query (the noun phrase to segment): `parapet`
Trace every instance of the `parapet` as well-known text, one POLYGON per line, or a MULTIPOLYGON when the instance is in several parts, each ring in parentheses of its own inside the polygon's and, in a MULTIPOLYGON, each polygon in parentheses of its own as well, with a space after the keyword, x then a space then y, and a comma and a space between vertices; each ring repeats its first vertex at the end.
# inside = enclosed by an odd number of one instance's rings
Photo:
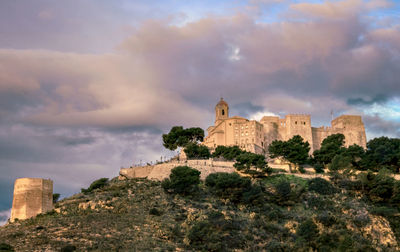
POLYGON ((20 178, 15 181, 14 185, 14 189, 13 202, 10 221, 14 221, 16 219, 24 220, 35 216, 41 213, 44 213, 53 209, 53 181, 49 179, 35 178, 20 178))

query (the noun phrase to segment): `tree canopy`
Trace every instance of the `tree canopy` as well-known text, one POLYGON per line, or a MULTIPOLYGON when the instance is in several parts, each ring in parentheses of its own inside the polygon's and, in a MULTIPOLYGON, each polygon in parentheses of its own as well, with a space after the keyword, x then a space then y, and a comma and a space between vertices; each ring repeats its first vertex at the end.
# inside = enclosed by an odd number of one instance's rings
POLYGON ((250 175, 253 177, 260 177, 265 176, 265 174, 270 172, 270 168, 265 160, 265 156, 263 155, 253 153, 249 152, 244 152, 242 153, 236 157, 234 166, 237 170, 250 175))
POLYGON ((321 144, 321 148, 319 150, 315 150, 313 154, 315 163, 319 163, 325 165, 331 163, 334 157, 342 152, 345 141, 345 137, 343 134, 337 133, 339 134, 334 134, 329 136, 323 140, 321 144))
POLYGON ((203 145, 199 145, 195 143, 190 143, 185 147, 184 151, 188 159, 206 159, 210 158, 211 155, 208 148, 207 147, 203 145))
POLYGON ((302 137, 297 134, 287 141, 276 140, 271 143, 268 148, 270 157, 275 158, 280 157, 296 165, 302 165, 307 163, 309 159, 310 144, 306 141, 304 141, 302 137))
POLYGON ((238 146, 217 146, 217 147, 212 155, 213 157, 217 158, 222 157, 227 160, 233 161, 238 156, 244 152, 245 151, 241 150, 238 146))
POLYGON ((386 168, 394 172, 399 172, 400 166, 400 139, 394 138, 382 137, 378 137, 380 138, 375 138, 371 140, 367 143, 367 150, 365 154, 365 158, 362 163, 365 169, 378 170, 384 168, 386 168))
POLYGON ((190 143, 197 143, 203 141, 204 137, 204 130, 200 128, 196 127, 184 129, 182 126, 173 126, 168 134, 163 134, 162 136, 163 142, 163 146, 168 149, 171 150, 175 150, 179 147, 185 147, 190 143))
POLYGON ((170 191, 176 193, 186 195, 192 193, 198 189, 198 185, 200 182, 200 171, 187 166, 177 166, 171 170, 171 174, 170 174, 169 178, 163 180, 162 187, 168 192, 170 191))

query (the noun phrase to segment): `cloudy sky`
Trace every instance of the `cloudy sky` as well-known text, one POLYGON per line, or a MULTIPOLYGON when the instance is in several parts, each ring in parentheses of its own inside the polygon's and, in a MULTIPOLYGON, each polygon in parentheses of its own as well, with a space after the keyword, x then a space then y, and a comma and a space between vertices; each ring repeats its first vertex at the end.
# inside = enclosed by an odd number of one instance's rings
POLYGON ((332 110, 335 116, 346 113, 362 115, 369 139, 378 136, 400 137, 400 5, 398 1, 380 0, 306 1, 262 0, 191 1, 177 0, 113 0, 84 0, 62 1, 40 0, 5 0, 0 2, 0 216, 6 216, 11 205, 14 180, 19 177, 34 177, 51 178, 54 182, 54 191, 66 196, 78 191, 97 178, 117 176, 120 167, 173 155, 162 148, 161 135, 175 125, 208 127, 214 120, 213 107, 222 95, 230 105, 232 114, 258 119, 264 114, 311 113, 314 126, 329 125, 332 110))

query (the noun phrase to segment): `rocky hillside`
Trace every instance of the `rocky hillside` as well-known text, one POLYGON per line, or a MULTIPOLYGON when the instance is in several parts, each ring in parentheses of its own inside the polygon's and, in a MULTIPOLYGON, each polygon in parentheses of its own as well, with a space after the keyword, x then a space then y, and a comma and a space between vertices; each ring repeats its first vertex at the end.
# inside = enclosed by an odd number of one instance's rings
POLYGON ((18 251, 200 251, 306 251, 314 250, 325 251, 397 251, 399 239, 398 225, 394 220, 399 218, 397 207, 373 204, 365 197, 356 191, 319 179, 308 180, 291 175, 274 175, 258 180, 246 188, 240 183, 235 187, 222 189, 203 182, 196 191, 185 195, 165 191, 160 183, 143 179, 119 180, 115 178, 101 188, 74 195, 57 203, 55 211, 26 220, 0 227, 0 248, 18 251))

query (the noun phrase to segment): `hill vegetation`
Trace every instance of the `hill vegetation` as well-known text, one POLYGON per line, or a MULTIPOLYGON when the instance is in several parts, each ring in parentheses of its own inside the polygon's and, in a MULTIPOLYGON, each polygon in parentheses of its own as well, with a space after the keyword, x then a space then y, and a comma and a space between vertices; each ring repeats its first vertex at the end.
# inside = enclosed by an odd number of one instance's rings
POLYGON ((169 149, 184 148, 188 158, 213 158, 234 161, 234 166, 240 174, 223 172, 210 174, 204 181, 200 181, 200 172, 187 166, 180 166, 172 169, 170 177, 161 182, 139 179, 127 179, 123 180, 102 178, 95 181, 86 189, 75 195, 57 202, 54 211, 23 221, 17 221, 0 228, 0 251, 189 251, 398 251, 400 239, 400 181, 393 179, 393 173, 399 173, 400 141, 383 137, 374 139, 368 142, 366 151, 358 146, 344 147, 344 138, 342 134, 331 135, 322 142, 321 148, 309 156, 309 145, 298 135, 287 141, 273 141, 269 150, 271 157, 284 159, 294 165, 294 171, 303 171, 303 165, 312 164, 318 173, 325 173, 324 178, 305 179, 295 174, 277 174, 267 164, 264 156, 244 151, 236 147, 218 146, 212 154, 198 142, 203 139, 204 132, 198 128, 173 127, 168 134, 163 135, 164 146, 169 149))
POLYGON ((92 184, 92 190, 88 190, 57 202, 55 211, 23 221, 19 221, 0 228, 0 243, 17 251, 47 250, 55 251, 159 251, 193 250, 198 251, 261 251, 307 251, 311 250, 328 251, 397 251, 400 238, 399 207, 400 193, 400 184, 383 171, 378 174, 363 173, 353 180, 340 177, 331 182, 321 178, 305 179, 293 175, 275 174, 262 178, 252 179, 233 173, 215 173, 208 176, 204 182, 200 181, 197 172, 189 167, 177 167, 171 174, 170 178, 162 183, 143 179, 119 180, 115 178, 109 181, 102 179, 92 184))

